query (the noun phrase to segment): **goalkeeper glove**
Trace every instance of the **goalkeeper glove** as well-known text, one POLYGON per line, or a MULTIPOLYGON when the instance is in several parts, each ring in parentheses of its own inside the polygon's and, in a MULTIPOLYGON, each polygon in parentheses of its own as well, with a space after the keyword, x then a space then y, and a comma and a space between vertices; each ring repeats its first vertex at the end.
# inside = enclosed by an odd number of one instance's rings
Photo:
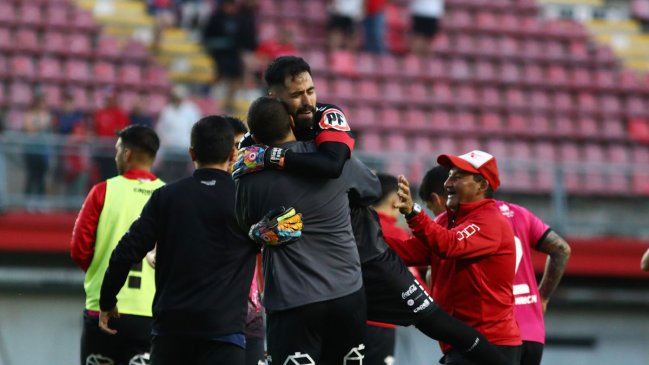
POLYGON ((234 165, 233 179, 236 179, 246 174, 263 170, 265 168, 271 168, 282 169, 284 165, 284 158, 287 150, 279 147, 270 147, 263 145, 253 145, 239 149, 239 155, 237 160, 234 165))
POLYGON ((251 227, 248 234, 251 239, 261 245, 276 246, 285 245, 296 241, 301 237, 303 226, 302 215, 296 212, 294 208, 288 208, 280 207, 270 211, 257 223, 251 227))

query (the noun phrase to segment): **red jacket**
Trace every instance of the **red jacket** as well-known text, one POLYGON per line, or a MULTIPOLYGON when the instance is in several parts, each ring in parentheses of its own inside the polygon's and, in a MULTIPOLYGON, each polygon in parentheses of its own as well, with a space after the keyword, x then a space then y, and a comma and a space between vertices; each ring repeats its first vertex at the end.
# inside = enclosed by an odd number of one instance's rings
MULTIPOLYGON (((432 296, 445 311, 472 326, 486 337, 494 345, 516 346, 522 343, 518 327, 514 317, 514 300, 512 288, 514 278, 516 255, 513 231, 510 225, 498 210, 495 201, 491 199, 485 199, 478 202, 461 205, 452 228, 447 230, 448 214, 443 212, 434 222, 425 214, 421 213, 410 219, 408 223, 415 236, 405 241, 401 240, 388 239, 388 243, 404 260, 409 265, 420 265, 428 261, 432 268, 432 296)), ((451 348, 448 344, 440 343, 443 352, 447 353, 451 348)))

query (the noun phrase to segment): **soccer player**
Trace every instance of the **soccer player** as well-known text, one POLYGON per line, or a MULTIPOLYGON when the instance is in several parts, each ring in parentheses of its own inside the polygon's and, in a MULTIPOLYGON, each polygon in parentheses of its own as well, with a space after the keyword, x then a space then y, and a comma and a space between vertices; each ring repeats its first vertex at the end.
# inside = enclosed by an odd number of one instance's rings
MULTIPOLYGON (((407 241, 392 240, 392 245, 409 264, 422 264, 428 261, 432 267, 431 284, 433 296, 442 308, 469 324, 474 326, 506 355, 510 365, 519 364, 522 344, 518 326, 514 317, 513 285, 516 263, 516 249, 513 231, 508 221, 500 213, 494 200, 487 198, 500 184, 497 164, 494 156, 482 151, 475 150, 460 156, 440 155, 437 162, 450 168, 450 173, 445 183, 445 187, 448 194, 447 213, 441 215, 434 221, 421 212, 421 208, 413 203, 408 183, 404 176, 399 177, 400 182, 398 207, 406 219, 415 236, 407 241)), ((441 342, 442 351, 445 355, 441 363, 448 364, 474 364, 474 360, 468 358, 453 345, 441 342)))
MULTIPOLYGON (((367 314, 369 320, 405 326, 415 325, 418 329, 433 339, 446 341, 458 348, 466 350, 466 356, 480 360, 485 364, 505 364, 505 358, 476 331, 440 310, 427 293, 396 254, 384 241, 377 213, 366 205, 351 204, 352 227, 362 266, 363 280, 368 303, 367 314)), ((334 105, 317 103, 315 88, 308 63, 298 57, 280 57, 269 65, 265 73, 265 78, 269 86, 269 95, 282 101, 292 118, 292 128, 297 139, 303 141, 314 141, 318 151, 310 152, 289 151, 281 146, 257 146, 251 135, 247 135, 240 145, 244 150, 235 166, 234 177, 265 169, 283 170, 307 177, 338 177, 353 148, 355 142, 348 134, 350 128, 342 112, 334 105), (255 157, 244 162, 245 155, 255 157)))
MULTIPOLYGON (((497 200, 497 205, 502 215, 508 219, 514 231, 518 256, 516 275, 514 280, 515 316, 521 332, 521 337, 523 341, 521 365, 540 365, 545 339, 545 327, 543 317, 550 299, 562 277, 571 253, 571 249, 567 242, 539 218, 525 208, 515 204, 497 200), (548 256, 546 266, 540 284, 537 284, 531 257, 531 248, 548 256)), ((440 215, 446 211, 446 192, 444 188, 444 184, 448 176, 448 168, 441 166, 436 166, 425 175, 422 181, 419 192, 422 200, 435 215, 440 215)))
POLYGON ((122 238, 113 252, 101 289, 99 327, 112 335, 116 332, 109 321, 119 316, 122 304, 116 296, 126 280, 130 267, 141 260, 157 243, 155 284, 156 290, 153 306, 151 361, 153 365, 204 364, 243 365, 245 353, 244 329, 247 311, 247 301, 253 274, 257 249, 237 226, 234 214, 234 185, 229 172, 229 166, 236 153, 233 143, 235 135, 230 124, 224 117, 210 116, 200 120, 192 127, 189 153, 196 168, 192 176, 177 181, 155 191, 137 219, 122 238))
MULTIPOLYGON (((265 213, 280 206, 293 207, 307 222, 299 240, 289 245, 267 246, 262 250, 265 288, 264 303, 267 313, 267 327, 268 351, 273 363, 284 364, 298 356, 307 356, 316 364, 340 364, 361 349, 365 324, 365 297, 362 285, 360 262, 350 223, 348 192, 352 189, 359 204, 368 204, 380 195, 380 186, 375 175, 353 158, 346 165, 339 179, 315 179, 268 169, 257 173, 240 176, 236 179, 237 190, 236 205, 237 218, 244 231, 260 220, 265 213)), ((253 102, 248 113, 248 123, 251 133, 257 141, 282 148, 298 151, 316 151, 313 143, 297 142, 291 130, 290 117, 284 105, 274 98, 262 97, 253 102)), ((243 157, 255 160, 254 152, 243 157)))
POLYGON ((128 283, 118 294, 123 315, 111 323, 120 333, 116 336, 110 336, 100 331, 97 324, 100 309, 99 302, 100 290, 110 254, 130 225, 134 221, 154 190, 163 185, 163 182, 150 172, 159 146, 159 140, 154 130, 150 128, 136 125, 125 128, 118 133, 115 161, 119 175, 94 186, 89 193, 79 213, 73 231, 71 243, 71 257, 86 273, 84 283, 86 298, 81 344, 81 365, 108 362, 119 364, 135 363, 149 358, 151 323, 151 306, 155 290, 153 269, 147 264, 142 265, 142 260, 137 262, 125 272, 129 279, 128 283))

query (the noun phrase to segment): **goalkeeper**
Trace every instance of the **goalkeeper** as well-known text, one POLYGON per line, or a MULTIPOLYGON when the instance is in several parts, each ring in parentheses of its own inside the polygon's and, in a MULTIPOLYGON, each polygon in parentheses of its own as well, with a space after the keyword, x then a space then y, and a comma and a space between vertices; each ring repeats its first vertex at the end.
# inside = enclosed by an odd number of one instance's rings
MULTIPOLYGON (((311 358, 318 365, 343 364, 346 356, 351 357, 358 351, 364 335, 366 302, 362 282, 360 261, 350 222, 349 191, 356 204, 367 205, 380 196, 380 185, 376 176, 359 161, 353 158, 344 166, 341 176, 336 179, 313 178, 294 175, 270 169, 236 179, 236 201, 235 210, 238 222, 244 230, 249 231, 251 226, 263 219, 257 230, 252 230, 253 237, 267 243, 263 250, 263 264, 265 284, 264 303, 267 313, 267 338, 268 352, 273 364, 282 364, 296 356, 311 358), (299 224, 295 213, 290 209, 283 211, 280 206, 291 207, 302 215, 305 222, 300 238, 295 240, 299 224)), ((288 121, 290 117, 283 104, 273 98, 263 97, 254 101, 248 113, 249 128, 257 139, 271 145, 277 145, 299 152, 311 152, 317 150, 313 143, 296 141, 288 121)), ((250 150, 245 158, 253 161, 257 152, 250 150)))

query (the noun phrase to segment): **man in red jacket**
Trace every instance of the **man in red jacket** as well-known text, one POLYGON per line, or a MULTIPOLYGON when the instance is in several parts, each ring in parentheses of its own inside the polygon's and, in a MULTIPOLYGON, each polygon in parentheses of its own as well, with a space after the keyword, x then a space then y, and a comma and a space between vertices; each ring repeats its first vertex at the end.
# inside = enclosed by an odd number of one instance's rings
MULTIPOLYGON (((514 315, 514 298, 512 292, 516 261, 514 235, 509 223, 499 211, 494 200, 488 198, 500 185, 498 170, 495 157, 483 151, 475 150, 461 156, 443 155, 438 157, 437 162, 452 169, 444 186, 448 194, 447 210, 434 221, 421 212, 421 208, 413 202, 408 182, 403 176, 399 177, 400 183, 398 208, 405 216, 414 236, 406 241, 390 240, 390 244, 409 265, 431 264, 432 271, 431 280, 432 296, 445 311, 477 329, 492 343, 501 349, 513 365, 520 363, 520 347, 522 343, 514 315)), ((457 365, 474 364, 446 343, 440 343, 445 356, 442 363, 457 365)))

